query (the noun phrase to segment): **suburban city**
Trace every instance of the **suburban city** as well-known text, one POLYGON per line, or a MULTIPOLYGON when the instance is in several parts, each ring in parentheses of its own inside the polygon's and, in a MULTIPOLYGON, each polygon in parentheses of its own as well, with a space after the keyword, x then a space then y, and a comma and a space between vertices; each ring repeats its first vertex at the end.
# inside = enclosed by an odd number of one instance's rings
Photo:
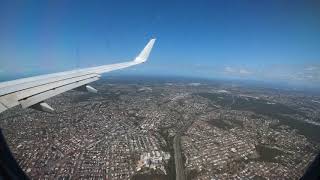
POLYGON ((53 113, 46 113, 30 109, 14 108, 0 114, 0 125, 13 154, 24 172, 32 179, 186 179, 299 179, 320 150, 319 142, 320 138, 320 95, 315 93, 306 93, 296 90, 264 88, 257 85, 243 85, 238 82, 206 81, 167 79, 166 80, 138 77, 133 80, 123 77, 108 77, 91 84, 98 90, 98 94, 75 91, 69 91, 46 101, 57 110, 53 113))

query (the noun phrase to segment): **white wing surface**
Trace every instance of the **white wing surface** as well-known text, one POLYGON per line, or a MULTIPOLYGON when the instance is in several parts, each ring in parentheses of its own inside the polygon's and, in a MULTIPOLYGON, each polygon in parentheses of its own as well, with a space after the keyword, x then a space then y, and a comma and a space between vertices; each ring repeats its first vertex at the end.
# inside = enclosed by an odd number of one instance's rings
POLYGON ((145 47, 136 58, 132 61, 89 68, 75 70, 57 73, 38 76, 26 78, 10 81, 0 83, 0 113, 10 108, 15 106, 20 105, 24 108, 31 107, 35 109, 50 112, 54 110, 47 104, 43 102, 45 100, 49 98, 67 91, 73 89, 77 88, 82 90, 86 90, 90 92, 96 92, 96 90, 90 86, 88 84, 99 79, 102 73, 104 73, 116 70, 125 68, 142 63, 143 63, 147 60, 153 46, 155 42, 155 39, 151 39, 145 47))

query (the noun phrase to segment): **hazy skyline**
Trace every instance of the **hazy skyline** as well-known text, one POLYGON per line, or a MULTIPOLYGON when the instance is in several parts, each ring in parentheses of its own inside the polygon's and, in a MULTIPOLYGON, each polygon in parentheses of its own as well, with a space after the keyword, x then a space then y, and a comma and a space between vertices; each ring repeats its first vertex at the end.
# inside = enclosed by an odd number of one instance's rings
POLYGON ((161 74, 213 78, 249 79, 269 81, 287 81, 291 83, 314 85, 320 82, 320 4, 316 1, 193 1, 30 1, 0 1, 0 76, 20 74, 54 72, 130 60, 135 57, 147 41, 153 37, 157 37, 157 43, 151 55, 149 62, 142 66, 119 72, 129 74, 157 75, 161 74))

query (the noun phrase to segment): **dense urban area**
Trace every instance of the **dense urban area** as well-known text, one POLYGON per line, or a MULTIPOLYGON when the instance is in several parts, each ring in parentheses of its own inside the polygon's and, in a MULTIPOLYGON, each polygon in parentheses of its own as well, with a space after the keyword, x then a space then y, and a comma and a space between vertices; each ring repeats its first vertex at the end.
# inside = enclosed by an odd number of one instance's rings
POLYGON ((298 91, 293 91, 249 85, 243 85, 239 82, 202 81, 190 80, 168 80, 136 78, 135 80, 123 78, 105 78, 91 85, 100 91, 96 94, 74 91, 70 91, 47 100, 48 104, 55 108, 56 112, 51 114, 18 107, 7 111, 0 115, 0 125, 11 149, 20 165, 29 177, 34 179, 182 179, 299 179, 320 149, 320 95, 298 91))

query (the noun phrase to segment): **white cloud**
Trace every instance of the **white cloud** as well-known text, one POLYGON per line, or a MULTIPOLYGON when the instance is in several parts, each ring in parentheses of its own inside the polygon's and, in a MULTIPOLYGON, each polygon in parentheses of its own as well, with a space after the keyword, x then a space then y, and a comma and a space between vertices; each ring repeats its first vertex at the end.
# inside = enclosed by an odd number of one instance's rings
POLYGON ((247 68, 247 66, 235 65, 225 65, 219 68, 216 68, 215 71, 219 73, 222 77, 234 78, 249 79, 261 80, 273 82, 278 82, 293 83, 314 86, 320 86, 320 64, 275 64, 273 65, 263 65, 253 68, 247 68))
POLYGON ((249 71, 245 69, 240 69, 239 72, 240 74, 247 75, 251 74, 252 72, 249 71))
POLYGON ((228 67, 225 67, 224 71, 228 73, 234 73, 236 71, 232 68, 227 66, 228 67))
POLYGON ((258 75, 260 79, 279 81, 284 81, 290 83, 297 83, 304 84, 317 85, 317 83, 320 83, 320 65, 316 64, 279 64, 277 65, 265 66, 258 75))
POLYGON ((317 69, 319 67, 313 66, 308 66, 310 67, 306 67, 305 70, 308 71, 313 71, 317 69))
POLYGON ((244 76, 252 74, 252 72, 244 68, 236 68, 228 66, 224 68, 224 74, 238 76, 244 76))

